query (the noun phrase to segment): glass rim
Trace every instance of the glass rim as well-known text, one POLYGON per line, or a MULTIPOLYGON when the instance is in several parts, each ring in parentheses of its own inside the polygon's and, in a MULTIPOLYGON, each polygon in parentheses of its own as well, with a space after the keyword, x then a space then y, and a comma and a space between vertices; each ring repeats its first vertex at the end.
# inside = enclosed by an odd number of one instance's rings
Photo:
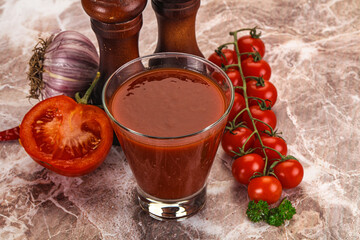
POLYGON ((235 92, 234 93, 234 88, 232 82, 225 72, 218 66, 210 61, 206 59, 192 54, 177 52, 163 52, 159 53, 155 53, 139 57, 132 60, 124 64, 112 73, 106 81, 103 87, 102 92, 102 98, 101 96, 103 106, 105 111, 112 121, 120 127, 130 133, 143 137, 154 139, 162 140, 179 139, 185 138, 193 136, 198 135, 209 130, 213 128, 221 122, 230 112, 233 105, 235 92), (153 136, 141 133, 125 126, 118 122, 115 118, 111 113, 106 105, 105 96, 105 92, 113 77, 119 72, 130 65, 136 62, 141 61, 144 59, 149 59, 155 57, 165 57, 168 56, 190 57, 199 61, 205 64, 209 65, 215 69, 220 70, 219 72, 224 76, 230 88, 231 95, 230 99, 230 103, 226 110, 224 111, 223 115, 211 124, 200 130, 193 133, 188 134, 179 136, 169 137, 165 137, 153 136))

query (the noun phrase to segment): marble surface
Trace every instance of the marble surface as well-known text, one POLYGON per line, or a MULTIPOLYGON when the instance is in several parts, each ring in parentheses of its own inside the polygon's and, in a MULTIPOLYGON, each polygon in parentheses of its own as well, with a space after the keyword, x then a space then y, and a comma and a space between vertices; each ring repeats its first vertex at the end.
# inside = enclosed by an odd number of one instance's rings
MULTIPOLYGON (((360 239, 360 163, 359 159, 360 119, 360 4, 359 0, 301 0, 297 1, 273 0, 258 1, 232 0, 203 0, 197 16, 197 36, 199 46, 205 56, 209 56, 218 45, 231 40, 228 32, 245 27, 259 26, 262 30, 267 52, 265 58, 272 67, 272 81, 278 89, 278 101, 274 109, 278 118, 278 126, 287 142, 290 154, 298 157, 305 169, 304 181, 296 188, 282 192, 296 205, 297 213, 293 219, 281 227, 272 227, 263 223, 250 223, 245 214, 248 201, 246 188, 233 181, 228 165, 229 161, 220 147, 209 180, 206 207, 196 215, 182 222, 160 222, 147 216, 137 204, 134 190, 135 182, 120 147, 113 147, 102 166, 87 176, 76 178, 63 177, 44 169, 33 161, 16 141, 0 143, 0 239, 322 239, 360 239)), ((31 55, 31 50, 39 37, 46 37, 58 30, 76 30, 86 35, 97 45, 96 39, 91 29, 88 16, 84 13, 79 0, 0 0, 0 131, 18 125, 25 114, 37 101, 27 99, 29 88, 26 80, 27 62, 31 55)), ((148 1, 144 14, 144 23, 140 36, 140 55, 150 54, 155 50, 157 31, 155 15, 148 1)))

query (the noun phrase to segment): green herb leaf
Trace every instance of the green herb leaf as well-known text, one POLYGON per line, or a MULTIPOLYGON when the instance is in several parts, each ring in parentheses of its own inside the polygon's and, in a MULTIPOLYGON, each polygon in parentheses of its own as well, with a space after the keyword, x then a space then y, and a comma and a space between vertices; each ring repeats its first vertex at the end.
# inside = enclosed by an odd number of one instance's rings
POLYGON ((276 207, 269 209, 269 206, 267 202, 261 200, 257 203, 253 200, 249 202, 248 207, 246 213, 249 219, 254 222, 258 222, 262 220, 266 221, 269 225, 276 226, 280 226, 284 224, 285 220, 290 220, 296 212, 296 210, 292 205, 290 201, 285 198, 281 201, 281 202, 278 207, 276 207))
POLYGON ((261 200, 256 203, 253 200, 249 202, 247 211, 246 212, 246 213, 250 220, 254 222, 258 222, 266 219, 269 212, 269 207, 267 202, 261 200))
POLYGON ((296 215, 296 210, 292 205, 290 201, 285 198, 280 204, 278 207, 278 208, 281 212, 284 217, 284 219, 290 220, 293 216, 295 213, 296 215))
POLYGON ((284 216, 280 209, 277 207, 270 209, 269 213, 267 217, 266 222, 270 225, 277 226, 281 226, 284 222, 284 216))

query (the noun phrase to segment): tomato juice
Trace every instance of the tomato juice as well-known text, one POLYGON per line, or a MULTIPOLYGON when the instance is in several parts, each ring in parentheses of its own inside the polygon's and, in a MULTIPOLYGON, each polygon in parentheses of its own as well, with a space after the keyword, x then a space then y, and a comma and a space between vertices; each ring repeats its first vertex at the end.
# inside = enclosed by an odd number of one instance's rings
POLYGON ((210 79, 198 73, 184 69, 168 68, 162 68, 146 71, 134 76, 118 87, 109 101, 109 110, 116 121, 113 125, 120 143, 139 186, 144 192, 158 199, 181 199, 199 192, 204 186, 215 156, 227 118, 223 117, 229 104, 221 88, 210 79))

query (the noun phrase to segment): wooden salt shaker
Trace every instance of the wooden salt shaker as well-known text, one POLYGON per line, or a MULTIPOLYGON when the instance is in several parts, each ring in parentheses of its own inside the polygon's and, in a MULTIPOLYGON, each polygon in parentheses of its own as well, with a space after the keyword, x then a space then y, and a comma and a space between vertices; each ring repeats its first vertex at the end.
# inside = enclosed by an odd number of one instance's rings
POLYGON ((93 97, 94 104, 101 104, 101 96, 103 87, 106 81, 113 72, 122 65, 131 60, 139 57, 138 41, 139 37, 139 32, 142 26, 142 12, 146 6, 147 0, 99 0, 95 1, 91 0, 82 0, 82 5, 86 13, 90 16, 92 28, 96 35, 98 41, 100 53, 100 70, 101 77, 94 90, 93 97))
POLYGON ((156 14, 158 25, 158 40, 155 52, 180 52, 193 54, 199 56, 204 57, 199 48, 196 40, 195 27, 196 15, 200 5, 200 0, 152 0, 152 7, 156 14))

